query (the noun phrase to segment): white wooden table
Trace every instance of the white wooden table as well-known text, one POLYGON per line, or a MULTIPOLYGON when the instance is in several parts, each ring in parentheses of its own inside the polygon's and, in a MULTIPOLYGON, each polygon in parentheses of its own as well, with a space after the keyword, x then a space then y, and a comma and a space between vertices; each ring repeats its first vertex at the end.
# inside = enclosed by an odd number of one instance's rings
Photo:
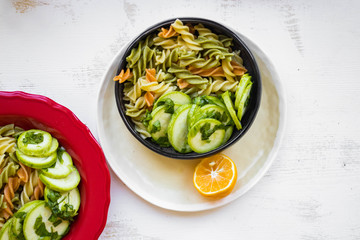
POLYGON ((92 131, 97 138, 96 119, 96 98, 101 77, 107 65, 119 49, 134 36, 147 27, 165 19, 180 16, 192 16, 209 18, 229 25, 253 41, 270 57, 276 68, 285 89, 288 111, 286 133, 276 160, 264 178, 244 196, 221 208, 197 213, 181 213, 161 209, 146 202, 129 190, 111 170, 111 201, 107 224, 100 239, 301 239, 360 239, 360 128, 358 123, 360 102, 360 27, 360 1, 303 1, 277 0, 239 1, 233 0, 211 1, 147 1, 53 0, 1 0, 0 5, 0 90, 12 91, 17 90, 44 95, 71 109, 92 131))

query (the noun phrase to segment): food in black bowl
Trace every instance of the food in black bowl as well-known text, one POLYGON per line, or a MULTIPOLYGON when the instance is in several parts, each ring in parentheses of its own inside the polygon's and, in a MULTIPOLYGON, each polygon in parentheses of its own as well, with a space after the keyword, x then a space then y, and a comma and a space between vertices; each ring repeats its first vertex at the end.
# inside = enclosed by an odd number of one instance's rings
POLYGON ((168 157, 182 159, 190 159, 208 156, 218 152, 230 146, 242 137, 250 127, 254 120, 260 104, 261 94, 261 83, 260 74, 255 60, 250 51, 235 32, 218 23, 209 20, 197 18, 182 18, 168 20, 155 25, 142 33, 133 41, 129 45, 120 61, 118 72, 115 78, 115 96, 119 112, 130 132, 145 146, 158 153, 168 157))

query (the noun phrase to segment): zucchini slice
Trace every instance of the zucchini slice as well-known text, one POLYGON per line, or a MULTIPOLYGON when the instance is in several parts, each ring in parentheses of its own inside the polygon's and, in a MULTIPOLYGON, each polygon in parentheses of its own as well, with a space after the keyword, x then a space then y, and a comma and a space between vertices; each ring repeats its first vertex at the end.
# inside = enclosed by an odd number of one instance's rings
POLYGON ((238 130, 242 129, 242 126, 238 118, 234 109, 233 104, 230 97, 229 91, 227 91, 221 95, 223 99, 227 109, 238 130))
POLYGON ((74 217, 79 209, 81 200, 80 195, 78 188, 75 188, 70 191, 66 192, 59 192, 52 190, 47 187, 45 187, 44 194, 45 201, 49 203, 54 203, 48 205, 52 205, 57 208, 57 212, 64 212, 68 210, 70 210, 74 213, 70 217, 74 217))
POLYGON ((235 109, 238 109, 240 104, 240 102, 244 93, 244 91, 248 85, 249 84, 251 83, 251 76, 248 74, 244 74, 241 78, 236 90, 235 99, 235 109))
POLYGON ((234 127, 232 126, 228 126, 225 130, 225 138, 224 136, 223 144, 225 144, 230 138, 233 132, 234 127))
POLYGON ((237 115, 240 121, 241 121, 242 118, 246 110, 247 105, 248 103, 248 99, 249 99, 252 86, 252 82, 251 84, 250 82, 244 91, 244 95, 243 93, 239 106, 237 110, 237 115))
POLYGON ((40 130, 34 129, 23 132, 20 136, 17 141, 17 145, 20 150, 21 151, 25 154, 31 156, 41 157, 48 153, 52 144, 52 136, 47 132, 40 130))
POLYGON ((3 240, 10 240, 11 229, 12 221, 13 223, 13 218, 12 218, 8 220, 3 226, 0 231, 0 239, 3 240))
POLYGON ((208 152, 217 148, 222 145, 225 135, 225 131, 221 122, 215 119, 201 119, 191 128, 188 134, 188 143, 193 151, 199 153, 203 153, 208 152))
POLYGON ((196 104, 192 104, 190 109, 189 110, 187 118, 188 130, 190 130, 190 129, 196 122, 199 116, 200 108, 200 106, 196 104))
POLYGON ((170 144, 166 144, 167 140, 167 130, 172 114, 166 112, 166 106, 162 105, 164 106, 160 106, 153 111, 151 115, 152 115, 152 119, 149 123, 148 130, 152 137, 154 141, 158 142, 159 144, 163 143, 163 145, 167 145, 168 146, 170 144))
POLYGON ((212 104, 209 104, 202 106, 200 109, 201 118, 212 118, 218 120, 224 124, 226 126, 234 124, 231 118, 226 109, 217 105, 212 104))
POLYGON ((40 239, 44 239, 50 235, 54 235, 57 237, 62 237, 68 232, 69 228, 70 222, 59 218, 53 219, 51 218, 52 214, 51 210, 47 207, 45 201, 43 201, 33 208, 27 215, 24 221, 23 228, 24 235, 26 240, 40 239))
POLYGON ((156 109, 159 105, 167 99, 171 99, 175 105, 179 105, 190 104, 191 102, 191 97, 186 94, 181 92, 175 91, 164 94, 160 97, 159 98, 155 103, 153 109, 156 109))
POLYGON ((60 192, 64 192, 69 191, 77 187, 80 181, 80 175, 75 166, 73 170, 67 177, 58 179, 48 177, 41 173, 39 176, 40 180, 49 188, 60 192))
POLYGON ((57 155, 56 151, 51 154, 50 156, 46 157, 39 157, 29 156, 24 153, 18 149, 16 151, 16 155, 19 161, 26 165, 27 166, 38 169, 45 168, 52 166, 56 161, 57 157, 57 155))
POLYGON ((64 150, 60 149, 57 154, 57 159, 54 165, 48 168, 45 168, 41 169, 41 173, 51 178, 63 178, 69 175, 73 170, 73 164, 71 156, 64 150))
POLYGON ((14 214, 10 229, 10 239, 24 239, 23 230, 23 223, 26 216, 30 211, 43 201, 39 200, 35 200, 27 203, 24 205, 14 214))
POLYGON ((168 136, 170 144, 171 144, 176 151, 183 153, 187 153, 192 151, 190 147, 187 143, 188 126, 187 121, 188 113, 190 109, 192 106, 191 104, 187 104, 178 108, 172 116, 168 127, 168 136))
POLYGON ((204 97, 209 103, 217 105, 221 107, 226 108, 225 104, 218 98, 214 96, 211 96, 207 95, 209 96, 204 96, 204 97))

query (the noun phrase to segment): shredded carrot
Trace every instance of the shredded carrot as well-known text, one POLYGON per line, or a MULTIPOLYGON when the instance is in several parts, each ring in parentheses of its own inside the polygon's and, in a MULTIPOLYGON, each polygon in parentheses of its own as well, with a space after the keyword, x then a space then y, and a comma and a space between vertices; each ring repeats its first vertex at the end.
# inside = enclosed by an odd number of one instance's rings
POLYGON ((183 89, 191 85, 187 82, 187 81, 182 79, 178 79, 177 82, 178 87, 181 89, 183 89))
POLYGON ((146 103, 148 107, 151 107, 153 105, 154 101, 154 95, 150 92, 149 91, 145 93, 144 98, 146 103))
POLYGON ((157 82, 156 75, 155 77, 156 73, 156 71, 153 67, 153 69, 145 69, 146 73, 146 78, 148 81, 149 82, 157 82))
POLYGON ((158 34, 159 37, 166 38, 170 38, 174 36, 177 36, 178 34, 173 28, 171 25, 169 29, 161 28, 162 31, 158 34))
POLYGON ((115 81, 119 81, 119 83, 122 83, 131 78, 133 75, 130 71, 129 67, 126 71, 125 73, 124 70, 125 69, 122 69, 119 75, 114 77, 113 80, 115 81))

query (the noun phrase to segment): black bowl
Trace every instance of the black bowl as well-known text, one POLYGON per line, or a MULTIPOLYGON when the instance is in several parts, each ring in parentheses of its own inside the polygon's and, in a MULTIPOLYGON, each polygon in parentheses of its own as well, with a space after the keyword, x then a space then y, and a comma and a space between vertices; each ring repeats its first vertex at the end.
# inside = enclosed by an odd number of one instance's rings
MULTIPOLYGON (((255 118, 259 108, 261 99, 261 87, 262 89, 260 73, 254 57, 249 49, 241 39, 238 34, 226 27, 216 22, 210 20, 199 18, 179 18, 184 24, 189 23, 196 24, 200 23, 211 30, 215 33, 225 35, 233 38, 233 50, 241 50, 240 55, 244 61, 244 65, 252 77, 253 85, 251 92, 249 104, 246 112, 241 121, 243 129, 239 130, 234 129, 232 136, 225 144, 214 150, 204 153, 197 153, 193 152, 189 153, 181 153, 177 152, 171 147, 162 147, 160 146, 149 138, 143 139, 135 129, 135 125, 126 114, 125 104, 126 102, 123 98, 123 84, 119 84, 118 80, 115 83, 115 96, 117 105, 120 115, 128 129, 136 139, 140 141, 143 145, 157 153, 167 157, 179 159, 192 159, 206 157, 219 152, 227 148, 236 142, 245 134, 252 124, 255 118)), ((149 35, 156 32, 163 27, 168 28, 177 18, 173 18, 159 23, 149 28, 137 36, 129 45, 120 61, 117 75, 127 66, 126 58, 134 47, 137 47, 139 41, 143 40, 149 35)))

